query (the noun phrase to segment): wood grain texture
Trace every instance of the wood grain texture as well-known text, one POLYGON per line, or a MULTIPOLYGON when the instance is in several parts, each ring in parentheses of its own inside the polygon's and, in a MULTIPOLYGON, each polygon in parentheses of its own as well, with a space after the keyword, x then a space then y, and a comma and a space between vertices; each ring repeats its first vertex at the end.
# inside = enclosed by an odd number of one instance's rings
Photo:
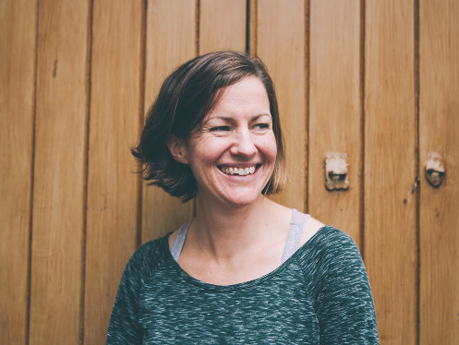
POLYGON ((200 55, 213 51, 223 49, 231 49, 241 51, 245 51, 246 43, 246 9, 247 7, 246 0, 222 0, 218 1, 210 0, 200 0, 200 22, 199 51, 200 55))
POLYGON ((360 81, 360 0, 343 1, 339 0, 315 0, 310 2, 310 44, 309 83, 310 87, 309 112, 309 212, 324 223, 331 224, 347 232, 359 244, 360 240, 361 190, 361 175, 362 153, 360 81), (327 191, 324 182, 324 155, 328 152, 346 153, 349 159, 348 174, 350 181, 350 189, 345 191, 327 191))
POLYGON ((459 3, 453 0, 445 1, 420 1, 420 117, 419 121, 420 139, 420 161, 419 174, 421 179, 420 222, 420 344, 459 344, 459 338, 459 203, 459 3), (429 185, 425 178, 424 167, 430 152, 440 153, 446 163, 446 178, 441 186, 435 188, 429 185))
POLYGON ((89 139, 86 262, 84 330, 85 344, 103 344, 105 340, 111 311, 122 272, 127 261, 137 247, 137 214, 139 186, 136 164, 129 150, 139 136, 141 93, 142 43, 143 1, 137 0, 113 3, 109 0, 96 0, 93 4, 91 75, 90 133, 89 139))
POLYGON ((273 199, 286 206, 305 211, 306 202, 306 113, 305 58, 305 2, 301 0, 282 1, 270 0, 265 0, 257 2, 257 17, 256 38, 257 46, 252 48, 268 67, 269 72, 274 82, 278 99, 287 165, 288 179, 285 189, 280 195, 275 195, 273 199))
POLYGON ((128 150, 138 140, 145 113, 155 98, 164 79, 177 66, 198 54, 226 47, 258 53, 267 64, 275 82, 281 110, 290 178, 286 190, 274 199, 291 207, 306 210, 324 222, 331 223, 351 234, 359 243, 358 222, 360 212, 364 232, 361 243, 375 299, 381 344, 459 344, 459 237, 458 233, 459 119, 459 6, 456 0, 407 1, 345 0, 157 0, 109 1, 1 0, 0 5, 0 119, 0 196, 0 344, 104 344, 112 304, 124 265, 139 244, 174 230, 193 215, 193 202, 183 204, 156 187, 140 187, 139 176, 131 173, 138 168, 128 150), (325 151, 348 152, 350 159, 351 189, 346 192, 325 192, 323 176, 323 155, 325 151), (424 176, 424 165, 430 152, 439 152, 446 161, 446 179, 439 188, 430 187, 424 176), (416 176, 420 177, 420 187, 413 189, 416 176), (359 193, 364 204, 358 206, 359 193))
POLYGON ((30 305, 30 344, 77 344, 80 339, 80 315, 82 284, 82 252, 85 179, 85 161, 87 105, 88 92, 87 74, 88 1, 39 1, 37 68, 35 153, 34 176, 32 245, 32 261, 30 305))
POLYGON ((417 294, 416 281, 417 257, 416 222, 416 191, 413 187, 416 177, 416 125, 414 59, 414 3, 394 0, 388 1, 373 1, 366 1, 365 26, 365 181, 365 223, 365 260, 374 294, 381 344, 416 344, 417 294))
POLYGON ((8 0, 0 2, 0 62, 0 107, 1 111, 0 140, 0 170, 1 174, 0 185, 0 222, 1 226, 0 237, 0 310, 0 344, 26 344, 27 327, 29 251, 29 233, 31 186, 33 132, 34 114, 36 15, 36 2, 8 0))
MULTIPOLYGON (((159 0, 151 0, 148 2, 147 23, 146 53, 145 90, 145 110, 147 110, 155 99, 165 78, 178 66, 196 55, 196 5, 194 1, 182 0, 165 1, 159 0)), ((164 235, 168 232, 175 230, 192 216, 193 208, 193 202, 183 203, 178 199, 170 196, 158 187, 147 187, 143 188, 142 213, 142 243, 164 235)))

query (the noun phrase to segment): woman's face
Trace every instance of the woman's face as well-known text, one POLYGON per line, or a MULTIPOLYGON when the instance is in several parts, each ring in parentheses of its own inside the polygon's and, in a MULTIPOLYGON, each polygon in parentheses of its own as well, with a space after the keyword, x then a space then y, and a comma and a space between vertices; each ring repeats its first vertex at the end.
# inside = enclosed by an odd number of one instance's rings
POLYGON ((197 195, 204 201, 217 202, 230 206, 243 206, 251 204, 260 198, 263 189, 271 178, 274 168, 277 151, 276 142, 272 127, 272 119, 269 101, 265 87, 257 77, 247 77, 234 84, 223 89, 221 97, 213 109, 206 115, 200 128, 194 129, 187 141, 180 143, 184 162, 190 165, 197 183, 198 189, 197 195))

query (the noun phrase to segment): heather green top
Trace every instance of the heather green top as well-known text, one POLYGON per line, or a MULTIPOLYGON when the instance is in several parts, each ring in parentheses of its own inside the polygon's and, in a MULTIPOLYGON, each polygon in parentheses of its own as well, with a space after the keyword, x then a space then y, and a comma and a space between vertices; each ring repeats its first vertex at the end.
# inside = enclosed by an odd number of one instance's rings
POLYGON ((107 344, 245 344, 334 344, 379 344, 372 296, 365 269, 356 245, 350 237, 331 226, 325 226, 274 271, 258 279, 229 286, 217 286, 196 280, 180 268, 171 255, 168 243, 168 236, 145 244, 137 250, 128 263, 120 284, 108 331, 107 344))

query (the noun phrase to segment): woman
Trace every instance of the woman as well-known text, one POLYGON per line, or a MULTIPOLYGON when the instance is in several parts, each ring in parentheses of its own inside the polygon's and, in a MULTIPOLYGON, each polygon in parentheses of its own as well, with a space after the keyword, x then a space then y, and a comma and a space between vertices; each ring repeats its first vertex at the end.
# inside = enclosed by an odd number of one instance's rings
POLYGON ((356 245, 347 235, 304 214, 273 202, 266 196, 281 191, 285 178, 284 156, 277 103, 272 81, 260 60, 235 51, 222 51, 208 54, 194 59, 181 66, 166 79, 156 100, 149 112, 139 145, 133 150, 134 156, 145 164, 145 179, 185 201, 197 197, 197 215, 178 230, 160 239, 147 243, 137 250, 126 266, 110 321, 107 344, 377 344, 378 340, 373 302, 367 276, 356 245))

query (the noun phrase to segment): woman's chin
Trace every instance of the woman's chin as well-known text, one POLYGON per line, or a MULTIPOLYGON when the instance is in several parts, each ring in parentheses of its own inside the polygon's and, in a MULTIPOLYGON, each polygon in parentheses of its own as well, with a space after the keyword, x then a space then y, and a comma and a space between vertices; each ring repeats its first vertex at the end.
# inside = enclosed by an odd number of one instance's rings
POLYGON ((263 197, 263 196, 260 190, 255 190, 257 191, 253 191, 242 193, 234 193, 224 198, 226 203, 231 206, 236 208, 240 208, 250 206, 255 204, 260 201, 263 197))

